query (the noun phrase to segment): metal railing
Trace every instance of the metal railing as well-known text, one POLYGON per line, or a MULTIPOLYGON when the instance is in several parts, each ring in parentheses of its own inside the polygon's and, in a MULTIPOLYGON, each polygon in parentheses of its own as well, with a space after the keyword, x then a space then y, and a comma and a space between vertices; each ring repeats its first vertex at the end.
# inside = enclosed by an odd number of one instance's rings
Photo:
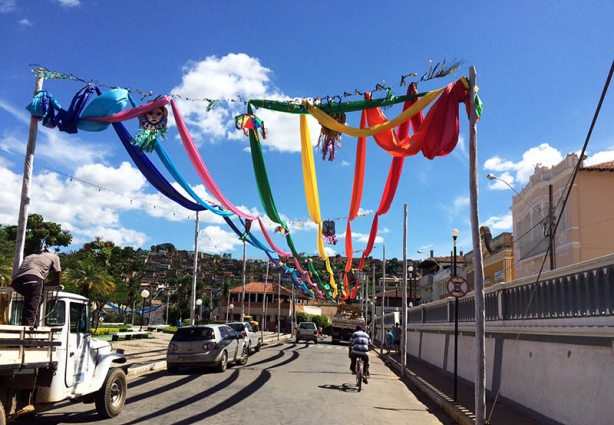
MULTIPOLYGON (((614 315, 614 255, 608 256, 544 273, 539 281, 535 282, 536 276, 527 277, 517 281, 497 284, 485 290, 485 321, 576 318, 614 315)), ((449 298, 410 308, 408 312, 408 323, 442 323, 454 321, 454 298, 449 298)), ((475 322, 475 303, 473 292, 459 300, 459 322, 475 322)))

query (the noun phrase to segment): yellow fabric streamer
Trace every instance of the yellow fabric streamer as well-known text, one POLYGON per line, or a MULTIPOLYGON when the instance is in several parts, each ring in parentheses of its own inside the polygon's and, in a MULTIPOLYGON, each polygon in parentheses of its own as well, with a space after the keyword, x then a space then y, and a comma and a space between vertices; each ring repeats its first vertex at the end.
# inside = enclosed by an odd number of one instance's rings
POLYGON ((317 240, 318 251, 320 256, 325 262, 326 267, 330 277, 329 282, 333 291, 333 298, 337 297, 338 292, 333 273, 328 256, 326 254, 322 237, 322 223, 320 211, 318 189, 311 140, 306 115, 300 115, 300 128, 302 160, 303 176, 306 199, 309 213, 312 221, 318 225, 317 240))
POLYGON ((394 128, 410 119, 414 115, 418 113, 425 108, 437 98, 442 93, 445 88, 441 88, 427 93, 417 102, 409 108, 404 111, 399 115, 386 123, 374 126, 366 129, 362 129, 345 125, 340 123, 332 117, 319 109, 314 105, 309 103, 303 99, 303 105, 307 111, 325 127, 353 137, 366 137, 371 136, 380 132, 394 128))

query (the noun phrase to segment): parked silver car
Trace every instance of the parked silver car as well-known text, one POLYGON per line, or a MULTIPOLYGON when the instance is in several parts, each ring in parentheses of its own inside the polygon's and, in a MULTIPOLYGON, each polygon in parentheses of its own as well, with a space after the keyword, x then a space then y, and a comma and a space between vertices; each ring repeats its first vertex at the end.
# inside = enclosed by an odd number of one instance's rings
POLYGON ((258 334, 254 332, 252 327, 250 323, 246 322, 233 322, 227 324, 236 331, 242 333, 245 339, 248 349, 248 353, 251 354, 259 351, 261 347, 261 340, 258 334))
POLYGON ((242 334, 237 332, 225 324, 209 324, 183 327, 177 329, 168 346, 166 358, 167 364, 167 371, 171 374, 176 373, 180 367, 214 367, 220 372, 224 372, 229 364, 246 364, 248 359, 248 349, 242 334))

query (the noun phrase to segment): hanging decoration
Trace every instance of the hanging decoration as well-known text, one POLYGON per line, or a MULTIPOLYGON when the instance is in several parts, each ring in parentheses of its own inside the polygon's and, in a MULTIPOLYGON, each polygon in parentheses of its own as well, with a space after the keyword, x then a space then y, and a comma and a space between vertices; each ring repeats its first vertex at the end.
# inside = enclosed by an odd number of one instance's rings
POLYGON ((42 120, 44 126, 53 129, 56 125, 56 111, 61 110, 61 106, 52 94, 44 90, 42 91, 38 91, 31 102, 26 108, 36 120, 42 120))
POLYGON ((289 235, 290 231, 282 226, 278 226, 273 230, 277 233, 281 233, 282 236, 285 237, 289 235))
POLYGON ((245 135, 245 136, 249 136, 249 130, 253 130, 255 136, 258 140, 258 128, 264 140, 267 136, 263 121, 255 115, 250 113, 245 113, 247 114, 242 114, 235 117, 235 125, 237 129, 242 129, 245 135))
MULTIPOLYGON (((168 111, 165 106, 160 106, 160 107, 144 113, 138 117, 140 129, 133 141, 133 145, 140 147, 141 151, 147 152, 151 152, 156 148, 158 132, 163 139, 166 139, 168 115, 168 111)), ((152 100, 147 103, 153 102, 152 100)))
POLYGON ((337 237, 335 229, 335 221, 331 220, 324 220, 323 223, 322 237, 325 242, 329 244, 336 245, 337 243, 337 237))
POLYGON ((239 238, 243 241, 246 241, 247 237, 248 238, 250 230, 251 230, 251 225, 253 220, 249 219, 245 219, 245 231, 241 237, 239 238))
MULTIPOLYGON (((322 125, 320 134, 317 145, 321 150, 323 156, 323 160, 325 160, 328 154, 328 161, 333 161, 336 154, 336 148, 341 149, 342 147, 341 143, 342 133, 338 131, 333 130, 322 125)), ((346 116, 344 112, 331 114, 329 115, 340 124, 344 125, 346 121, 346 116)))

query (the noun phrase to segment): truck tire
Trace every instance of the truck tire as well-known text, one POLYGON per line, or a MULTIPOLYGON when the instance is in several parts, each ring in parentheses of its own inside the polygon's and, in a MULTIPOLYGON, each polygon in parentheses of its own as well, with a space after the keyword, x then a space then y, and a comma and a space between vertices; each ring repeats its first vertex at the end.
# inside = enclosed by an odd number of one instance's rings
POLYGON ((127 382, 125 372, 120 368, 111 368, 108 372, 102 387, 97 392, 95 400, 96 409, 101 418, 106 419, 113 418, 120 414, 123 409, 126 400, 127 392, 127 382))
POLYGON ((0 425, 6 425, 6 418, 3 404, 0 400, 0 425))

